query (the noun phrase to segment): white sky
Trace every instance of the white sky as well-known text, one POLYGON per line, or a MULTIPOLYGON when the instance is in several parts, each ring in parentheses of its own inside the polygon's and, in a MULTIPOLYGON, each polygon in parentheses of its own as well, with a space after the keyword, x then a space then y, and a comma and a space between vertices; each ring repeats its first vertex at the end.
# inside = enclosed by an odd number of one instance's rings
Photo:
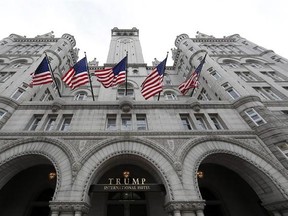
POLYGON ((140 31, 140 40, 145 62, 150 66, 155 57, 159 60, 164 60, 167 51, 170 51, 168 65, 172 65, 171 53, 170 49, 174 47, 174 42, 178 34, 186 33, 191 37, 195 37, 197 31, 217 37, 229 36, 236 33, 245 38, 267 49, 271 49, 281 56, 288 58, 288 28, 287 24, 288 18, 288 0, 282 0, 198 0, 75 0, 51 0, 47 1, 35 0, 5 0, 1 2, 0 18, 1 22, 0 39, 7 37, 12 33, 32 37, 54 31, 55 37, 60 37, 65 33, 73 34, 77 43, 76 47, 80 48, 79 57, 83 58, 85 50, 89 61, 96 57, 101 66, 106 62, 111 36, 111 28, 116 27, 123 29, 129 29, 136 26, 140 31))

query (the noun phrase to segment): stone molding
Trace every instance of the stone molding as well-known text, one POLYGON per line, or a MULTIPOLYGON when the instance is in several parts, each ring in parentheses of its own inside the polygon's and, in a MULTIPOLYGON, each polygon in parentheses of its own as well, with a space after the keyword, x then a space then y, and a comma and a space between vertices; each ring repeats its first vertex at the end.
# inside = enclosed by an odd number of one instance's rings
POLYGON ((49 207, 50 207, 52 211, 65 212, 72 212, 79 211, 83 213, 88 213, 89 211, 90 205, 89 205, 85 202, 81 202, 57 201, 50 201, 49 207))
POLYGON ((286 201, 281 201, 279 202, 266 204, 262 205, 268 210, 270 211, 279 210, 277 211, 281 210, 279 211, 284 210, 288 210, 288 202, 286 201))
POLYGON ((198 201, 182 201, 168 202, 164 207, 166 212, 172 212, 176 210, 183 211, 190 211, 203 210, 205 206, 205 202, 204 200, 200 200, 198 201))

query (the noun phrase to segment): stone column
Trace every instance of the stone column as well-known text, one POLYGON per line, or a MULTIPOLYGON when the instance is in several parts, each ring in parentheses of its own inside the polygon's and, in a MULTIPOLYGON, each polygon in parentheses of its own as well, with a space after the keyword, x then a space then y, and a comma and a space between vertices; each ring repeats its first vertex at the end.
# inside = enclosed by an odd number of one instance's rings
POLYGON ((51 216, 58 216, 59 214, 59 212, 57 211, 52 210, 51 212, 51 216))
POLYGON ((200 209, 196 211, 196 215, 199 216, 204 216, 204 214, 203 210, 200 210, 200 209))
POLYGON ((50 216, 83 216, 83 214, 88 213, 89 207, 89 206, 87 203, 83 202, 65 202, 55 201, 51 201, 49 206, 50 206, 52 213, 52 215, 50 216))

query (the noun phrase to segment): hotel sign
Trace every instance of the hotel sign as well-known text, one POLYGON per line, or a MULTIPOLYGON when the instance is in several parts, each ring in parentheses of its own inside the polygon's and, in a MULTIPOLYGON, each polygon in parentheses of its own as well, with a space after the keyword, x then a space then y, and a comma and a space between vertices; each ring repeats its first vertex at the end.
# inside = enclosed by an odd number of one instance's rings
POLYGON ((124 171, 123 174, 123 178, 108 178, 107 181, 108 184, 97 184, 91 185, 89 192, 113 192, 142 191, 147 191, 151 192, 155 191, 165 191, 164 185, 160 184, 147 184, 146 182, 146 178, 139 177, 135 178, 130 178, 130 172, 128 171, 124 171))

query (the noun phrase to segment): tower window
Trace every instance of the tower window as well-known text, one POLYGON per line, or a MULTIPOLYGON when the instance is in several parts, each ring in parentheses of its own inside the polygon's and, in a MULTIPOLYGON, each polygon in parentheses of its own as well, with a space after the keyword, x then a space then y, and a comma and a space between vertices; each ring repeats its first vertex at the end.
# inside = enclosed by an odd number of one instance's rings
POLYGON ((258 126, 266 123, 266 121, 252 108, 249 109, 245 111, 245 112, 254 123, 258 126))

